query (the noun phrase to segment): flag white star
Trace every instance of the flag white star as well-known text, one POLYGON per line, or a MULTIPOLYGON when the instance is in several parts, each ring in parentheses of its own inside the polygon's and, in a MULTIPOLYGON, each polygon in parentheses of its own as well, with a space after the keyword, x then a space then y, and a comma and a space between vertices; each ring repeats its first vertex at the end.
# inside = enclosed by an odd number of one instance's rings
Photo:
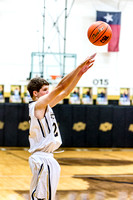
POLYGON ((106 21, 107 23, 111 21, 113 21, 113 15, 112 15, 108 13, 107 14, 107 15, 102 18, 106 19, 106 21))

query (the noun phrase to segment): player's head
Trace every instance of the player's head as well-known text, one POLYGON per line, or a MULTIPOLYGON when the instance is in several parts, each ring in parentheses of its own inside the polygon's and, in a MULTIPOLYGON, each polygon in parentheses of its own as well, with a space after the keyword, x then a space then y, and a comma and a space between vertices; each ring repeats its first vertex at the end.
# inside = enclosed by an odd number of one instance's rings
POLYGON ((40 98, 38 97, 42 96, 43 96, 43 95, 48 93, 49 83, 44 79, 40 77, 36 77, 36 78, 31 79, 28 84, 27 87, 28 90, 32 99, 33 99, 36 97, 40 98))

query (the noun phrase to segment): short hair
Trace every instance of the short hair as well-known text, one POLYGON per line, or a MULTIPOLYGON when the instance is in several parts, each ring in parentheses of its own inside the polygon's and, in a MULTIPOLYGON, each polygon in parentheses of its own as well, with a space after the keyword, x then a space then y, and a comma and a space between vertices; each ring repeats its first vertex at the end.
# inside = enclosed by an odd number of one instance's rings
POLYGON ((33 91, 35 91, 39 92, 39 91, 42 87, 44 85, 49 85, 49 83, 44 79, 40 77, 36 77, 36 78, 31 79, 28 84, 27 87, 27 88, 29 92, 31 97, 33 97, 33 91))

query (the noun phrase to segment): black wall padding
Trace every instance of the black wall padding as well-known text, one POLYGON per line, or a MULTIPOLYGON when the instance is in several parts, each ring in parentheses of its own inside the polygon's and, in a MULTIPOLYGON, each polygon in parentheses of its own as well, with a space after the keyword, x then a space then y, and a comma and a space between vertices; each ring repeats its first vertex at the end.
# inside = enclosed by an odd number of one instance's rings
POLYGON ((106 106, 102 106, 100 107, 99 108, 99 124, 98 139, 98 146, 101 147, 112 147, 113 141, 112 134, 112 130, 113 126, 110 131, 109 129, 108 131, 108 129, 104 131, 100 130, 100 125, 104 125, 102 126, 107 125, 104 123, 109 123, 111 126, 113 123, 113 108, 110 106, 104 107, 106 106))
POLYGON ((4 139, 4 145, 7 146, 17 146, 18 144, 17 138, 18 124, 18 113, 19 109, 17 104, 6 104, 5 109, 5 126, 4 130, 5 128, 4 139))
POLYGON ((4 138, 5 124, 5 106, 4 103, 1 107, 0 105, 0 146, 3 146, 4 142, 4 138))
POLYGON ((77 146, 84 147, 86 142, 86 127, 84 128, 82 128, 86 123, 86 110, 85 106, 77 105, 71 105, 72 113, 71 112, 72 118, 72 123, 71 127, 72 137, 71 136, 72 140, 72 144, 74 145, 71 145, 75 147, 77 146), (79 127, 76 131, 74 126, 79 127), (81 123, 82 121, 82 125, 81 123), (81 126, 81 130, 80 129, 81 126))
MULTIPOLYGON (((109 147, 115 147, 113 148, 122 147, 133 147, 133 106, 101 105, 75 105, 63 104, 59 104, 53 108, 59 127, 61 134, 63 143, 62 147, 109 147)), ((0 103, 0 146, 8 146, 29 147, 28 134, 29 136, 29 123, 28 108, 28 104, 10 103, 0 103)))
POLYGON ((86 106, 85 110, 86 108, 86 147, 98 147, 99 143, 98 145, 99 141, 98 143, 98 137, 99 121, 99 107, 97 106, 86 106))
POLYGON ((24 146, 29 146, 28 135, 29 137, 29 131, 27 130, 29 118, 28 113, 29 113, 28 106, 25 106, 25 104, 21 104, 19 105, 18 114, 18 119, 19 123, 18 125, 17 140, 17 146, 23 147, 24 146), (22 127, 21 129, 21 125, 22 123, 22 127))
POLYGON ((125 110, 128 108, 118 106, 114 108, 113 121, 113 140, 112 147, 125 147, 126 131, 126 121, 125 110))
POLYGON ((125 134, 125 144, 123 144, 127 147, 133 147, 133 129, 132 131, 133 125, 132 126, 133 122, 133 109, 132 109, 129 107, 125 109, 125 115, 126 119, 125 128, 126 129, 125 134))

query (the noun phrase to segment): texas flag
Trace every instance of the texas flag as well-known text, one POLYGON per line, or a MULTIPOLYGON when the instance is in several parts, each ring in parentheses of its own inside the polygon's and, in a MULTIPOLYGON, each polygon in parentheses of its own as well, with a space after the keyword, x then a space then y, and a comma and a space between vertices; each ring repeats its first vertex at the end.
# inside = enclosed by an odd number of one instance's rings
POLYGON ((108 51, 111 52, 115 52, 119 51, 119 42, 120 32, 121 16, 121 12, 109 12, 101 11, 97 11, 96 20, 97 21, 103 21, 109 24, 112 30, 112 37, 109 43, 108 44, 108 51))

